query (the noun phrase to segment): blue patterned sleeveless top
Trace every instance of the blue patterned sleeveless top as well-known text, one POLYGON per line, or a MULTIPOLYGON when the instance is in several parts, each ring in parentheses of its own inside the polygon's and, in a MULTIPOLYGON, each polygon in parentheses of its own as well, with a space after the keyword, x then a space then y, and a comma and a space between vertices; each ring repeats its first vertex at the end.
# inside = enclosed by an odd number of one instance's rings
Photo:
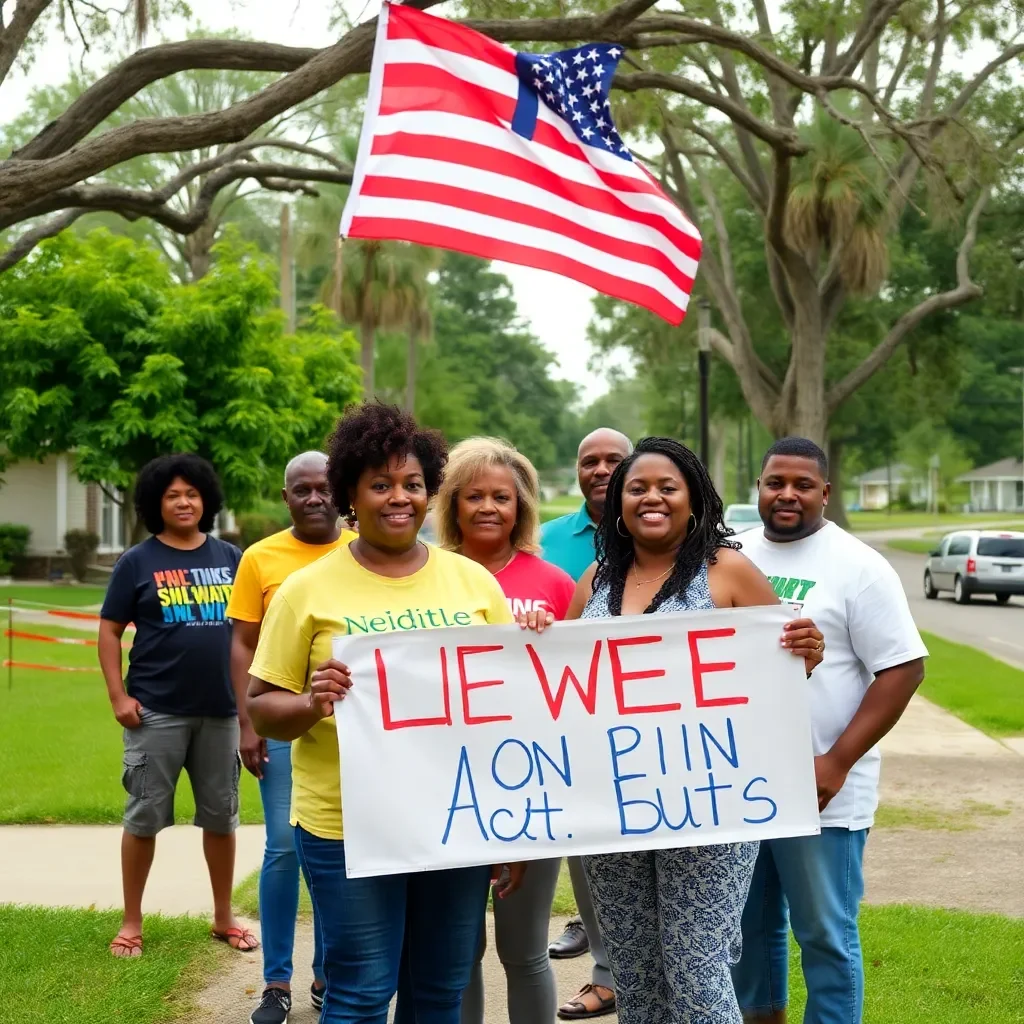
MULTIPOLYGON (((692 610, 710 609, 715 607, 712 598, 709 585, 707 564, 704 563, 682 595, 672 595, 663 602, 656 611, 665 613, 692 610)), ((587 603, 582 613, 581 618, 602 618, 611 616, 608 602, 610 590, 610 586, 604 583, 600 588, 596 589, 587 603)))

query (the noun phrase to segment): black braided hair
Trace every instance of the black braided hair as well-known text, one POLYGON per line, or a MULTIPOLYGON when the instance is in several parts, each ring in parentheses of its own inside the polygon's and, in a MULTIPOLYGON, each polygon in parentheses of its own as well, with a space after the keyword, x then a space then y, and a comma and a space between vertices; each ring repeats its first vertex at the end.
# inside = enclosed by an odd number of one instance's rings
POLYGON ((687 483, 692 512, 697 522, 678 551, 674 569, 645 610, 645 614, 654 611, 671 596, 684 594, 703 563, 714 564, 720 548, 739 548, 729 538, 733 532, 725 526, 723 502, 705 468, 693 451, 674 439, 662 437, 649 437, 641 440, 633 452, 616 467, 608 484, 606 504, 596 535, 597 568, 593 584, 595 592, 602 585, 609 585, 609 609, 613 615, 621 614, 622 600, 627 574, 634 561, 634 547, 632 537, 621 535, 618 526, 622 511, 622 495, 627 474, 638 458, 648 453, 666 456, 677 466, 687 483))

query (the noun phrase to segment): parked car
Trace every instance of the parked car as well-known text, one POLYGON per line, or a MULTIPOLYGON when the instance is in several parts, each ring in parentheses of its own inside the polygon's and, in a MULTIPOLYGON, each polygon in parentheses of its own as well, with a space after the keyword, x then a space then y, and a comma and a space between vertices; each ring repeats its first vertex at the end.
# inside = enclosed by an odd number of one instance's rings
POLYGON ((966 604, 976 594, 992 594, 1001 605, 1007 603, 1012 595, 1024 595, 1024 533, 996 531, 962 530, 945 536, 937 548, 929 554, 923 577, 923 588, 926 599, 935 599, 941 591, 951 591, 957 603, 966 604))
POLYGON ((724 525, 739 534, 761 526, 762 522, 757 506, 748 504, 734 504, 727 507, 724 514, 724 525))

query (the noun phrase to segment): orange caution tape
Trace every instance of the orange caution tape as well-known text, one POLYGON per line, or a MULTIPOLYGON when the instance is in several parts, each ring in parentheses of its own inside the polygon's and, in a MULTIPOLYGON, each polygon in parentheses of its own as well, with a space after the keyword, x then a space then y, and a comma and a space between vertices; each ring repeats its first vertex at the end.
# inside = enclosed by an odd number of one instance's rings
POLYGON ((16 661, 5 659, 2 664, 2 668, 13 668, 31 670, 38 670, 62 672, 90 672, 97 673, 100 671, 98 667, 84 667, 62 666, 40 664, 16 661))
MULTIPOLYGON (((87 638, 55 637, 16 630, 4 630, 4 636, 12 638, 37 642, 49 642, 61 644, 74 645, 97 646, 99 641, 87 638)), ((122 649, 131 649, 131 644, 121 643, 122 649)))

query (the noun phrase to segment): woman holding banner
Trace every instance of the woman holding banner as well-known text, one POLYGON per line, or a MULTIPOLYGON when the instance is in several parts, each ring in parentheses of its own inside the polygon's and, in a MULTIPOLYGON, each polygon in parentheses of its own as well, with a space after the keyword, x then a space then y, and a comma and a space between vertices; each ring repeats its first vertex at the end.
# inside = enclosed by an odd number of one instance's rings
MULTIPOLYGON (((737 961, 740 921, 758 851, 757 842, 584 857, 585 868, 615 982, 620 1024, 682 1024, 698 1020, 708 1024, 742 1024, 730 975, 730 962, 737 961)), ((738 550, 723 522, 723 504, 699 458, 678 442, 667 438, 647 438, 617 467, 609 483, 605 513, 597 533, 598 560, 580 580, 567 618, 618 616, 712 608, 778 604, 778 600, 769 582, 738 550)), ((822 659, 824 639, 810 619, 788 622, 781 642, 805 661, 808 675, 822 659)))
MULTIPOLYGON (((541 613, 545 624, 565 617, 576 587, 570 575, 539 557, 539 484, 536 471, 528 459, 501 439, 470 438, 454 447, 436 503, 436 520, 440 545, 483 565, 499 582, 513 614, 541 613)), ((548 953, 550 915, 562 859, 532 861, 521 890, 511 899, 494 902, 495 945, 506 974, 509 1024, 534 1024, 553 1021, 557 1007, 556 984, 548 953)), ((481 962, 486 940, 482 940, 472 979, 463 999, 462 1024, 484 1024, 484 989, 481 962)))
MULTIPOLYGON (((335 709, 353 683, 348 668, 332 657, 332 639, 353 632, 379 632, 447 623, 509 623, 513 621, 500 586, 481 565, 418 541, 428 502, 438 491, 448 452, 440 433, 420 429, 411 416, 393 407, 369 402, 347 413, 337 425, 329 446, 328 482, 339 513, 359 520, 359 538, 290 575, 269 605, 252 667, 247 703, 256 732, 271 739, 294 740, 292 817, 298 853, 322 932, 326 992, 321 1024, 386 1024, 389 1004, 397 989, 404 945, 407 976, 403 978, 403 1015, 429 1024, 459 1024, 461 1000, 477 955, 492 869, 483 867, 361 878, 347 878, 335 709)), ((499 898, 513 892, 522 880, 523 865, 512 865, 498 891, 499 898)))

